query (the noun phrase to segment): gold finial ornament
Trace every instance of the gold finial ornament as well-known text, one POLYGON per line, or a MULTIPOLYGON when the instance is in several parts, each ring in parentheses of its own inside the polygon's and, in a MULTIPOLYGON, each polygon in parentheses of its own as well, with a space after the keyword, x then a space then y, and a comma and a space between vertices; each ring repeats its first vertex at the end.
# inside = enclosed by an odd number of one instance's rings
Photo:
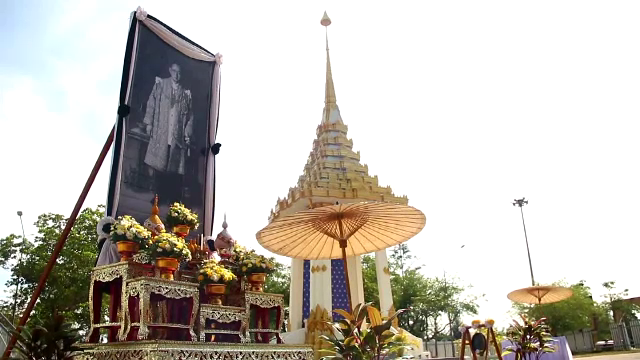
POLYGON ((327 14, 327 12, 325 11, 320 23, 324 26, 326 27, 330 25, 331 23, 331 21, 327 14))
POLYGON ((144 226, 151 231, 153 236, 155 236, 164 231, 165 231, 165 227, 158 215, 159 214, 158 199, 157 193, 155 196, 153 205, 151 211, 151 216, 144 222, 144 226))
MULTIPOLYGON (((327 58, 326 65, 325 95, 325 106, 329 106, 330 109, 333 109, 337 108, 336 103, 336 98, 333 80, 332 76, 328 42, 328 34, 327 27, 332 23, 325 10, 321 23, 325 27, 326 37, 326 53, 327 58)), ((326 108, 323 117, 323 123, 327 123, 331 122, 331 111, 326 111, 326 108)))

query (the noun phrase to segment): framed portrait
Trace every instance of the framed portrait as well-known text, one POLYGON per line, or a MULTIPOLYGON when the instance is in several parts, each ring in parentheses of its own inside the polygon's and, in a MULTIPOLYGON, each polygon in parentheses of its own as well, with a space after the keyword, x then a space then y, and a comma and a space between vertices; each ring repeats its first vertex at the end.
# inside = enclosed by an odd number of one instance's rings
POLYGON ((123 69, 115 142, 107 203, 107 214, 111 216, 131 215, 142 224, 150 215, 154 199, 157 194, 161 219, 166 216, 170 203, 179 202, 198 213, 201 226, 196 230, 191 232, 190 236, 211 235, 213 219, 215 192, 215 157, 213 153, 218 120, 219 94, 219 67, 222 57, 213 54, 188 39, 139 8, 132 14, 123 69))

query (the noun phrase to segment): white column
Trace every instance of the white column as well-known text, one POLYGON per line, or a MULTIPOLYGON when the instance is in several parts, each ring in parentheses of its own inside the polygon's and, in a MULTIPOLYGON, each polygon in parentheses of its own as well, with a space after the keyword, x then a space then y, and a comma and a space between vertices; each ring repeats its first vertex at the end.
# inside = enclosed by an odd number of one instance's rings
POLYGON ((379 292, 380 308, 382 316, 388 316, 388 312, 393 304, 393 300, 389 272, 389 267, 386 250, 376 251, 375 256, 376 272, 379 292))
POLYGON ((319 305, 331 314, 332 310, 332 298, 331 275, 331 260, 312 260, 310 263, 312 270, 315 266, 315 271, 311 271, 310 302, 310 310, 315 310, 316 306, 319 305))
POLYGON ((291 264, 291 281, 290 288, 289 311, 289 317, 291 325, 290 332, 301 328, 303 320, 303 282, 304 260, 300 259, 292 259, 291 264))
POLYGON ((361 256, 356 256, 354 257, 347 257, 347 266, 349 274, 350 286, 350 293, 352 306, 354 307, 358 304, 362 304, 365 302, 364 295, 363 281, 361 261, 361 256))

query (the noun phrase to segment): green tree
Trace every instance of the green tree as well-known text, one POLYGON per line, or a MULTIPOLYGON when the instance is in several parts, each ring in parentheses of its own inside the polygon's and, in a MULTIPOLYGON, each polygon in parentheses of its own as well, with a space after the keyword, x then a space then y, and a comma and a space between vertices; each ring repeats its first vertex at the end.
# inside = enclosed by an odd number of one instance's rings
POLYGON ((628 289, 617 291, 615 281, 607 281, 601 285, 607 290, 607 294, 604 295, 604 299, 603 305, 610 310, 615 320, 625 322, 637 319, 637 314, 640 310, 638 305, 625 301, 625 299, 629 297, 628 289))
MULTIPOLYGON (((592 300, 591 290, 583 280, 577 283, 569 286, 573 291, 573 296, 563 301, 549 304, 533 305, 514 303, 513 306, 518 313, 525 314, 530 318, 540 319, 541 318, 547 318, 546 323, 550 328, 553 335, 562 335, 570 332, 577 331, 588 328, 592 328, 593 318, 596 313, 596 303, 592 300)), ((552 284, 556 286, 567 286, 569 285, 561 281, 552 284)))
POLYGON ((362 270, 364 297, 365 301, 373 304, 376 308, 380 308, 379 298, 379 294, 375 261, 375 257, 368 255, 363 255, 361 261, 362 266, 362 270))
POLYGON ((435 339, 440 340, 449 338, 450 329, 460 322, 460 318, 466 314, 478 314, 477 297, 465 295, 467 288, 459 284, 457 279, 428 278, 421 274, 420 267, 414 264, 414 257, 405 243, 394 248, 390 257, 390 266, 392 273, 391 281, 393 292, 394 304, 396 308, 410 310, 399 316, 399 325, 414 335, 427 340, 435 339))
POLYGON ((13 262, 17 259, 17 255, 22 241, 22 236, 11 234, 4 238, 0 239, 0 268, 7 269, 11 267, 13 262))
POLYGON ((274 262, 274 271, 267 276, 265 283, 265 292, 269 293, 280 294, 284 295, 285 308, 289 306, 289 301, 291 278, 290 267, 283 264, 272 259, 274 262))
MULTIPOLYGON (((100 206, 94 209, 86 208, 80 213, 75 223, 31 316, 30 325, 36 325, 49 320, 55 315, 62 315, 81 330, 87 330, 89 325, 88 302, 88 293, 91 271, 97 258, 96 227, 99 220, 104 215, 104 207, 100 206)), ((7 284, 10 295, 2 304, 4 312, 12 308, 15 294, 15 284, 20 281, 21 287, 16 296, 19 314, 21 314, 35 289, 63 229, 67 219, 62 215, 47 213, 39 216, 35 224, 39 231, 32 244, 28 242, 21 242, 17 250, 22 256, 22 260, 11 269, 11 277, 7 284)), ((0 244, 6 244, 8 238, 16 239, 16 235, 8 235, 0 244)), ((10 251, 3 251, 2 255, 5 262, 11 260, 5 256, 10 251)))

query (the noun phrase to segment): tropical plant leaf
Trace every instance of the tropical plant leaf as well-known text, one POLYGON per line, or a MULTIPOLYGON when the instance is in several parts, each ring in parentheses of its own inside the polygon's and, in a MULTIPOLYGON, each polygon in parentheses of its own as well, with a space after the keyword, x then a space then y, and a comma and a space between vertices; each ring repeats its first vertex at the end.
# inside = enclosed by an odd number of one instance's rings
POLYGON ((367 311, 369 320, 371 325, 374 327, 378 326, 382 324, 382 319, 379 310, 372 306, 367 306, 367 311))
POLYGON ((355 320, 354 316, 348 312, 342 309, 337 309, 333 310, 333 312, 338 314, 350 321, 351 321, 355 320))

